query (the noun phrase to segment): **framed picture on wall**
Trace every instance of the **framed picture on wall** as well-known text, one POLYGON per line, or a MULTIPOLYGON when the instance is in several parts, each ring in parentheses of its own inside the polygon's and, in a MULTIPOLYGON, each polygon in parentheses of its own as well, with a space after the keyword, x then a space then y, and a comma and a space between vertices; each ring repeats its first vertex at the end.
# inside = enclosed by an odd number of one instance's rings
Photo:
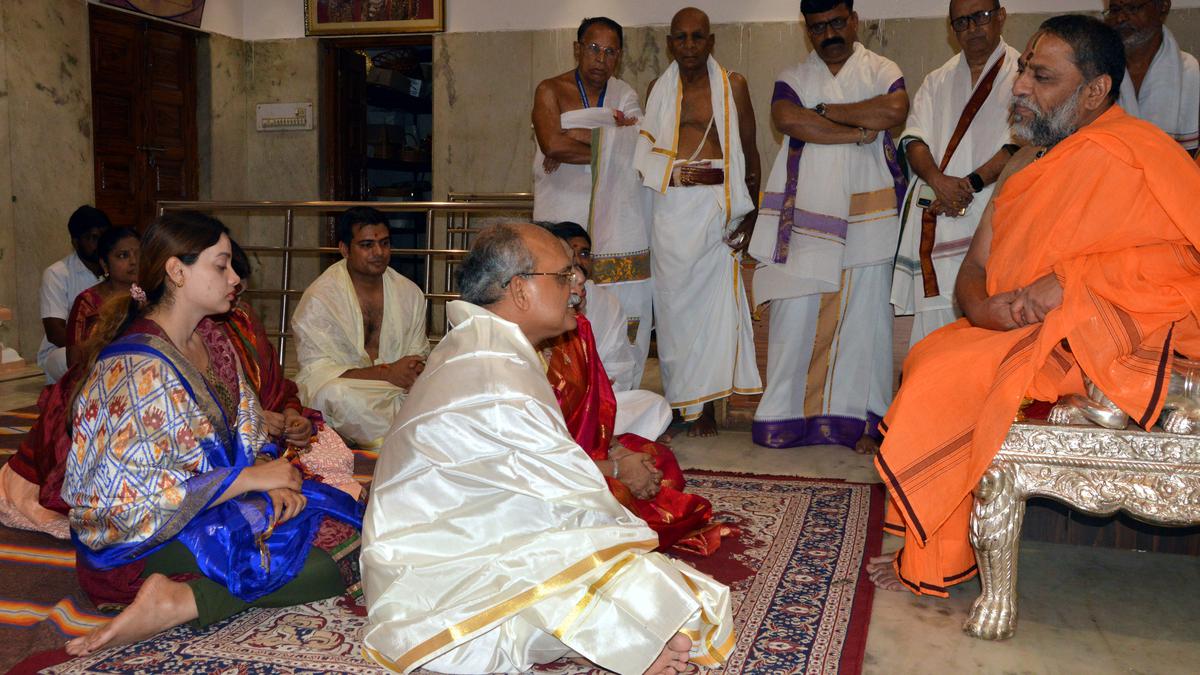
POLYGON ((100 0, 102 4, 136 12, 198 28, 200 26, 204 10, 205 0, 100 0))
POLYGON ((444 0, 305 0, 306 35, 318 36, 439 32, 444 30, 444 0))

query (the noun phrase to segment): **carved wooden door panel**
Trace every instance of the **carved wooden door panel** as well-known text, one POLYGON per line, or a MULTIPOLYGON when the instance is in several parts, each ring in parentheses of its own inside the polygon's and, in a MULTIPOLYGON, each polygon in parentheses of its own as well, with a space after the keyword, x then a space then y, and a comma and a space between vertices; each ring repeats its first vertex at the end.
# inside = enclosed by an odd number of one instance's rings
POLYGON ((196 35, 193 31, 94 6, 90 8, 92 88, 96 205, 107 213, 115 225, 144 229, 155 216, 157 200, 194 200, 198 195, 196 113, 196 35))

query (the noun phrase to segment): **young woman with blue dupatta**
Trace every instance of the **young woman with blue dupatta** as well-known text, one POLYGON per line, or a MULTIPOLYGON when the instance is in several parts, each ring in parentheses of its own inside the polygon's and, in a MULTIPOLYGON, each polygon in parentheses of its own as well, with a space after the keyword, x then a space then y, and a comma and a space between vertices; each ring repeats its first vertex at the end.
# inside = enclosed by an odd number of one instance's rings
POLYGON ((342 491, 303 479, 284 448, 270 444, 259 401, 239 368, 237 355, 224 332, 207 316, 229 312, 239 278, 230 266, 231 246, 227 229, 216 219, 197 213, 165 214, 144 232, 137 281, 129 295, 106 302, 95 333, 84 349, 87 372, 75 399, 73 433, 62 494, 70 509, 71 534, 77 549, 77 570, 81 584, 96 603, 131 603, 109 624, 67 643, 67 652, 78 656, 111 646, 135 642, 187 622, 202 628, 252 606, 289 606, 343 594, 346 585, 334 560, 313 541, 328 542, 332 531, 353 536, 361 524, 361 507, 342 491))

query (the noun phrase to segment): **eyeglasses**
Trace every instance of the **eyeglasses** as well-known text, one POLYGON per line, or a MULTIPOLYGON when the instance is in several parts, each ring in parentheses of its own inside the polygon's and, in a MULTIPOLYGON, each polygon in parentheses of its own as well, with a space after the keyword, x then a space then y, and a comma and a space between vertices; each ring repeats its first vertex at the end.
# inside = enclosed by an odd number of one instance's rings
POLYGON ((967 15, 952 19, 949 23, 955 32, 961 32, 966 31, 972 23, 977 26, 988 25, 999 11, 999 6, 992 9, 980 11, 967 15))
POLYGON ((820 35, 826 32, 829 27, 838 32, 843 29, 848 25, 849 17, 840 17, 829 21, 825 21, 808 25, 807 28, 810 34, 815 35, 820 35))
POLYGON ((606 61, 615 60, 620 52, 620 48, 602 47, 595 43, 590 43, 586 45, 581 45, 584 51, 591 55, 594 58, 598 59, 602 58, 606 61))
POLYGON ((1156 0, 1146 0, 1138 4, 1128 4, 1124 5, 1116 4, 1110 4, 1108 8, 1102 11, 1102 15, 1106 18, 1111 18, 1121 14, 1132 15, 1136 13, 1156 0))
MULTIPOLYGON (((556 272, 536 272, 518 273, 512 278, 519 277, 548 276, 557 277, 560 284, 564 284, 572 286, 582 282, 582 274, 578 269, 573 267, 571 270, 556 272)), ((507 288, 511 282, 511 278, 503 284, 501 288, 507 288)))

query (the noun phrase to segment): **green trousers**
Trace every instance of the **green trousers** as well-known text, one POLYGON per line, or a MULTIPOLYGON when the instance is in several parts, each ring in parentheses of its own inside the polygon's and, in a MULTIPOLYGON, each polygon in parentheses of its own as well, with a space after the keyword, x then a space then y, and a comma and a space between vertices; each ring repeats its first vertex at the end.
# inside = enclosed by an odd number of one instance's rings
POLYGON ((178 541, 173 541, 146 558, 143 576, 159 573, 169 576, 174 574, 193 573, 201 576, 186 582, 193 592, 199 616, 190 624, 196 628, 203 628, 232 616, 250 607, 284 607, 302 604, 335 596, 345 592, 344 582, 334 560, 322 549, 310 547, 304 566, 297 576, 281 588, 250 603, 235 596, 225 587, 202 574, 191 551, 178 541))

